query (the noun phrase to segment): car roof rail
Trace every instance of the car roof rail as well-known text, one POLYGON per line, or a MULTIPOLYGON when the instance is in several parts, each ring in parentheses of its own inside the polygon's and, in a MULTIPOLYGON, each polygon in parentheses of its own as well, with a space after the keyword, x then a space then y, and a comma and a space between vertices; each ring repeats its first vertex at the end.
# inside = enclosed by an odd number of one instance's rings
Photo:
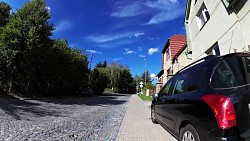
POLYGON ((209 60, 212 58, 216 58, 218 56, 214 55, 209 55, 207 56, 202 58, 188 65, 180 70, 175 74, 177 74, 191 67, 204 61, 209 60))
POLYGON ((223 57, 224 58, 230 56, 240 56, 245 57, 250 56, 250 53, 248 52, 240 52, 236 53, 233 53, 227 54, 221 57, 223 57))

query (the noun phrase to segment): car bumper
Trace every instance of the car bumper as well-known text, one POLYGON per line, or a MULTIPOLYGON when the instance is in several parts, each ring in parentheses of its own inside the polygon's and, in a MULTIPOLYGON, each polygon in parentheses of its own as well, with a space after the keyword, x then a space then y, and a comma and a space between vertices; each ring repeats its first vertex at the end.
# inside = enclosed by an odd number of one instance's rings
POLYGON ((202 132, 198 131, 199 137, 200 135, 200 140, 203 141, 245 141, 238 136, 237 135, 228 137, 216 137, 212 136, 209 132, 202 132))
POLYGON ((210 137, 210 141, 244 141, 241 139, 237 136, 232 136, 230 137, 210 137))

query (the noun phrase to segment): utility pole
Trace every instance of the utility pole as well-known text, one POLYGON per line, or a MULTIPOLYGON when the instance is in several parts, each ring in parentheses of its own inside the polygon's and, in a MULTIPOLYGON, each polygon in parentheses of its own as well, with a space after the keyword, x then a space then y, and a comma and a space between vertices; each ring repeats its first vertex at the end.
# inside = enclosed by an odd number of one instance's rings
POLYGON ((90 62, 90 69, 89 67, 90 71, 92 66, 92 61, 93 53, 91 53, 90 62))
POLYGON ((91 53, 90 61, 90 65, 89 72, 90 70, 89 77, 89 88, 91 84, 91 73, 92 61, 93 53, 91 53))
POLYGON ((145 76, 144 74, 145 81, 145 85, 146 87, 146 82, 147 84, 146 79, 147 74, 146 67, 146 58, 144 58, 145 64, 145 76))

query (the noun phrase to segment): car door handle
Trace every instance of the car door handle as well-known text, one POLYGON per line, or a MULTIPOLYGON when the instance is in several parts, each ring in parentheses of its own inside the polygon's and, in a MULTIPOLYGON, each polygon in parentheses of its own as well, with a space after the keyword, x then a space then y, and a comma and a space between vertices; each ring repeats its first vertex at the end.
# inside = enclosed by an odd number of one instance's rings
POLYGON ((176 100, 175 98, 175 103, 180 103, 185 100, 178 98, 176 100))
POLYGON ((166 99, 162 99, 162 98, 159 100, 163 103, 167 102, 166 101, 166 99))

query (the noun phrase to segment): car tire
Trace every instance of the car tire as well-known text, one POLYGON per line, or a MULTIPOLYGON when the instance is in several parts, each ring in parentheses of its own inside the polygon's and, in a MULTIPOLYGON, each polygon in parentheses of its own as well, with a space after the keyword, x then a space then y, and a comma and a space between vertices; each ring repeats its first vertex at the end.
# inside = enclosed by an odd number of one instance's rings
POLYGON ((196 130, 192 125, 189 124, 185 126, 186 127, 181 128, 180 133, 180 138, 179 136, 180 141, 200 141, 199 136, 196 130))
POLYGON ((158 124, 157 120, 156 122, 155 115, 154 108, 155 107, 151 106, 151 119, 153 123, 158 124))

